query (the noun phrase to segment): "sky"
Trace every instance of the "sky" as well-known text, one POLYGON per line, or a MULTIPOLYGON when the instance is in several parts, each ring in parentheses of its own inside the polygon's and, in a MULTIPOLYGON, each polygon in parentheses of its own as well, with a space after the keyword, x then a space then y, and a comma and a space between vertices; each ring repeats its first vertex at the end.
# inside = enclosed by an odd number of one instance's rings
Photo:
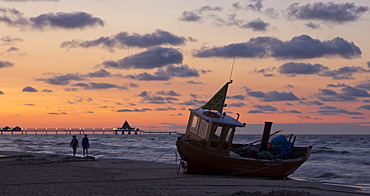
POLYGON ((240 115, 240 121, 248 124, 240 133, 261 133, 261 125, 266 121, 274 122, 277 128, 288 127, 288 131, 296 133, 341 133, 346 134, 361 133, 370 134, 370 47, 369 43, 370 19, 370 1, 356 0, 317 1, 303 0, 248 0, 240 1, 210 0, 162 1, 142 0, 0 0, 0 127, 47 128, 81 127, 86 128, 105 128, 120 127, 126 119, 131 126, 146 130, 184 131, 190 108, 197 108, 203 105, 231 78, 233 82, 229 88, 225 111, 232 116, 240 115))

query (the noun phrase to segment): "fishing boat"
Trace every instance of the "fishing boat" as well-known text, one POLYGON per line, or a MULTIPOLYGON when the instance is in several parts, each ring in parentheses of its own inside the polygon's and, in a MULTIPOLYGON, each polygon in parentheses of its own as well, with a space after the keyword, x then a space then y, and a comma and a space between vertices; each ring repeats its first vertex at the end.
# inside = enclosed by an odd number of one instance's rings
POLYGON ((245 176, 270 177, 286 177, 296 170, 309 158, 312 146, 304 147, 294 147, 295 136, 293 142, 288 140, 285 136, 276 137, 282 139, 281 142, 269 143, 270 136, 276 133, 270 134, 271 130, 272 122, 265 122, 265 125, 262 138, 256 145, 251 143, 245 144, 234 144, 233 139, 237 127, 245 127, 247 124, 239 122, 239 114, 234 118, 224 112, 225 103, 228 87, 233 81, 229 81, 203 106, 195 109, 191 109, 185 134, 180 135, 177 140, 176 145, 181 158, 181 165, 185 168, 185 173, 192 174, 238 175, 245 176))

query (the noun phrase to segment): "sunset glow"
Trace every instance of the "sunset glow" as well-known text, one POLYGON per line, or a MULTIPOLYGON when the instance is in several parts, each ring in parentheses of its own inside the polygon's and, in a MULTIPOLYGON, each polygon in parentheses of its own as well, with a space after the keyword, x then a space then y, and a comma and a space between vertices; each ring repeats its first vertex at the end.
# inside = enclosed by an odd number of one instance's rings
MULTIPOLYGON (((249 124, 260 124, 266 121, 282 124, 316 124, 341 123, 370 128, 370 47, 369 42, 370 2, 357 0, 347 1, 285 1, 281 0, 213 1, 196 0, 184 1, 159 1, 77 0, 0 0, 0 127, 119 127, 126 120, 133 126, 145 130, 170 130, 183 131, 188 118, 188 109, 200 107, 229 80, 233 63, 232 83, 229 88, 225 111, 232 115, 241 114, 240 120, 249 124)), ((356 130, 347 130, 351 133, 356 130)))

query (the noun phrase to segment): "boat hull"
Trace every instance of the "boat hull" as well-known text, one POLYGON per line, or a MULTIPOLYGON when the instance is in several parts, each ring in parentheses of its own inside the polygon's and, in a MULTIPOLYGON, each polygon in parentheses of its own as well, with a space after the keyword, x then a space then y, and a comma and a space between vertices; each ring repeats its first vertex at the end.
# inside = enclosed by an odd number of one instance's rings
POLYGON ((308 158, 310 154, 311 147, 300 149, 307 152, 302 153, 302 156, 292 159, 274 160, 270 160, 247 158, 236 156, 226 156, 204 150, 200 145, 196 145, 196 142, 190 142, 191 139, 184 137, 179 137, 176 144, 179 153, 181 157, 187 164, 187 173, 194 174, 219 174, 236 175, 247 176, 270 177, 285 177, 289 175, 299 168, 308 158))

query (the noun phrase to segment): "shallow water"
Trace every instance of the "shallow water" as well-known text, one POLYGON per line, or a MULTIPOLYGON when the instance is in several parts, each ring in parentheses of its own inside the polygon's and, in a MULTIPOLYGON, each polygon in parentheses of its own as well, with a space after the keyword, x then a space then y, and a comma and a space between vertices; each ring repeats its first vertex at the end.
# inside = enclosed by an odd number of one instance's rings
MULTIPOLYGON (((298 135, 294 146, 313 146, 312 153, 308 161, 303 164, 297 171, 288 177, 310 181, 358 186, 368 189, 370 186, 370 135, 298 135)), ((177 164, 179 160, 175 144, 177 135, 158 134, 130 135, 92 135, 88 135, 90 142, 90 155, 99 158, 130 159, 135 160, 154 161, 177 164)), ((72 135, 0 135, 0 141, 1 151, 18 151, 63 154, 68 155, 72 153, 69 144, 72 135)), ((260 139, 261 135, 235 135, 234 143, 248 143, 260 139)), ((76 135, 80 143, 84 135, 76 135)), ((82 149, 78 147, 77 154, 82 155, 82 149)))

